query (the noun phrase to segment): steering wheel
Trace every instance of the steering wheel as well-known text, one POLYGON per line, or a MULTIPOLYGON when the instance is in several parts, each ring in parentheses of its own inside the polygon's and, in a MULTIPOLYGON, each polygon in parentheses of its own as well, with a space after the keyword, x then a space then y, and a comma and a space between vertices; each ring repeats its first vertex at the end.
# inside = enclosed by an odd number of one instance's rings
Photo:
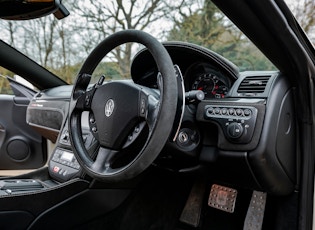
POLYGON ((151 165, 164 146, 172 130, 177 107, 177 101, 178 87, 173 63, 164 46, 153 37, 145 32, 134 30, 125 30, 111 35, 101 42, 89 55, 80 70, 72 91, 69 108, 69 132, 73 150, 80 165, 91 177, 108 182, 116 182, 135 177, 151 165), (102 79, 90 89, 89 86, 91 75, 96 67, 105 56, 116 47, 129 42, 135 42, 143 45, 151 52, 159 71, 158 79, 159 90, 153 89, 138 85, 131 81, 118 81, 108 82, 104 84, 102 79), (94 154, 89 153, 84 144, 81 128, 81 115, 83 111, 89 111, 89 119, 90 129, 100 146, 94 154))

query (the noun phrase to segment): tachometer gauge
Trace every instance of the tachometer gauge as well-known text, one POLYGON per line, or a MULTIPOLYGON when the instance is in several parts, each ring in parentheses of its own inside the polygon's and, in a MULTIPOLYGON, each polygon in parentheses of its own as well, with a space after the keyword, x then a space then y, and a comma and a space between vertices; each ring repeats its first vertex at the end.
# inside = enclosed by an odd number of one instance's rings
POLYGON ((212 92, 215 86, 215 82, 213 78, 214 78, 215 75, 209 74, 203 74, 201 75, 195 79, 195 81, 192 86, 192 89, 197 90, 202 90, 207 98, 208 94, 212 94, 212 92))
POLYGON ((202 90, 205 94, 205 98, 224 98, 227 93, 228 93, 228 88, 227 83, 226 83, 222 80, 215 74, 211 73, 205 73, 207 74, 202 74, 196 78, 192 86, 193 91, 194 90, 202 90))

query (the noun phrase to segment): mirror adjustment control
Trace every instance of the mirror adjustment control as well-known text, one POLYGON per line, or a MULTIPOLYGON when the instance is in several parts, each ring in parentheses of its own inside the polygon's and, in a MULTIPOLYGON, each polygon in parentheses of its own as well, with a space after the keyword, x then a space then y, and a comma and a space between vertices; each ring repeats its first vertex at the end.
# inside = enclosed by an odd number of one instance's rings
POLYGON ((227 127, 227 134, 230 138, 235 139, 240 138, 242 136, 243 132, 243 128, 241 124, 234 122, 230 124, 227 127))

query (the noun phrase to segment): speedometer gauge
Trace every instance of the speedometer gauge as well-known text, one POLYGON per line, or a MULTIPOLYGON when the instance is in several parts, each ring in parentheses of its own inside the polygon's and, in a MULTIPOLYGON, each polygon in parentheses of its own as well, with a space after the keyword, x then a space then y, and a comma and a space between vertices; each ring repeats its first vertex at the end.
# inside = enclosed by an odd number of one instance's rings
POLYGON ((211 73, 205 73, 207 74, 202 74, 196 78, 192 86, 193 91, 194 90, 202 90, 205 94, 205 98, 224 98, 225 96, 228 92, 228 87, 226 83, 222 80, 215 74, 211 73))

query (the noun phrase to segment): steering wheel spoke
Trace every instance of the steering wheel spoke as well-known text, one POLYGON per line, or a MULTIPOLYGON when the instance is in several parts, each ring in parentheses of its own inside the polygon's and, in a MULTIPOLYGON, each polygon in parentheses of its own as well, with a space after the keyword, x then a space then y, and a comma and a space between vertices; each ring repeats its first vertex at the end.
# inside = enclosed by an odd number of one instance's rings
POLYGON ((142 116, 142 114, 148 125, 150 130, 152 130, 154 126, 158 116, 160 107, 160 95, 158 91, 152 89, 148 90, 150 91, 142 92, 143 97, 142 95, 140 103, 140 116, 142 116), (144 112, 145 113, 141 113, 143 110, 144 112))
POLYGON ((80 92, 82 93, 78 96, 77 100, 73 101, 75 102, 73 106, 73 108, 78 110, 81 111, 86 111, 90 110, 91 106, 91 102, 93 98, 93 93, 90 91, 86 91, 88 92, 80 92))
POLYGON ((104 172, 108 173, 108 172, 112 171, 112 165, 118 153, 118 151, 117 151, 102 147, 100 147, 97 154, 96 158, 91 167, 95 172, 104 172))
POLYGON ((146 123, 147 122, 142 122, 138 124, 137 124, 130 134, 129 134, 125 143, 122 148, 124 149, 128 147, 135 142, 142 132, 145 127, 146 123))
POLYGON ((94 87, 90 90, 86 91, 89 84, 91 77, 91 75, 83 73, 78 75, 77 80, 73 89, 70 105, 70 112, 74 111, 72 110, 85 111, 90 110, 91 104, 96 88, 94 87))

